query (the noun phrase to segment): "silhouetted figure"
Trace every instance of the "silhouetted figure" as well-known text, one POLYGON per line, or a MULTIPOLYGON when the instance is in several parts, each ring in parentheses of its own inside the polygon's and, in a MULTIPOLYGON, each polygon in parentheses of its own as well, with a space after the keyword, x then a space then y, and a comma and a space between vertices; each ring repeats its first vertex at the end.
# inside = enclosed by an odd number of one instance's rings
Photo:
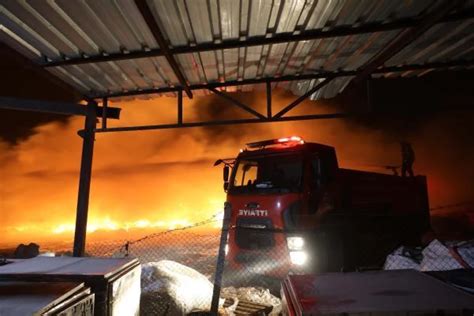
POLYGON ((414 175, 412 167, 415 160, 415 156, 414 151, 410 143, 406 142, 400 142, 401 147, 402 161, 402 167, 401 174, 402 172, 402 177, 406 177, 407 172, 409 176, 413 177, 414 175))

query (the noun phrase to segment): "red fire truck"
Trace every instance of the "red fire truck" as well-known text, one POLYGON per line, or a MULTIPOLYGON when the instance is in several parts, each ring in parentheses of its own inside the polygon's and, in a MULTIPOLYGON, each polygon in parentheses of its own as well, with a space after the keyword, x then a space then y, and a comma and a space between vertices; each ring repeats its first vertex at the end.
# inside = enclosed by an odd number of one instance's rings
POLYGON ((407 177, 339 168, 334 147, 306 142, 298 136, 249 143, 235 159, 217 160, 216 165, 224 163, 224 188, 227 193, 226 207, 231 208, 231 216, 226 255, 227 267, 265 274, 285 275, 289 270, 311 272, 349 271, 367 268, 376 268, 382 265, 387 254, 400 245, 419 245, 422 234, 430 229, 429 208, 425 176, 407 177))

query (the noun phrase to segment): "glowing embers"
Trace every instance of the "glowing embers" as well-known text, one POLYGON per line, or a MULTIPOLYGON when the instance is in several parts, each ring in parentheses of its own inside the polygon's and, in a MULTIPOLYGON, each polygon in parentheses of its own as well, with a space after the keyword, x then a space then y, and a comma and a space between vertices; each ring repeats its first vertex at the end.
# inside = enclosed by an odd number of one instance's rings
MULTIPOLYGON (((172 230, 180 228, 191 227, 194 223, 187 219, 175 219, 164 221, 152 221, 145 219, 141 219, 130 222, 118 222, 107 218, 103 219, 92 219, 89 223, 87 229, 88 234, 98 231, 124 231, 146 229, 151 229, 172 230)), ((50 231, 54 234, 61 234, 74 232, 75 225, 71 221, 54 226, 50 231)))

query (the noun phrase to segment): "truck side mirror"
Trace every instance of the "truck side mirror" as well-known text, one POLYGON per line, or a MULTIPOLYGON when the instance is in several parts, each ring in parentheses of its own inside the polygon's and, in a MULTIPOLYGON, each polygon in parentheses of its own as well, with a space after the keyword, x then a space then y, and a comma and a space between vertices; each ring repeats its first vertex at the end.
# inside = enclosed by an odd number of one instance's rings
POLYGON ((228 183, 229 179, 229 174, 230 170, 228 165, 224 166, 223 171, 223 181, 226 183, 228 183))
POLYGON ((224 182, 224 183, 223 187, 225 192, 227 192, 229 186, 229 182, 224 182))

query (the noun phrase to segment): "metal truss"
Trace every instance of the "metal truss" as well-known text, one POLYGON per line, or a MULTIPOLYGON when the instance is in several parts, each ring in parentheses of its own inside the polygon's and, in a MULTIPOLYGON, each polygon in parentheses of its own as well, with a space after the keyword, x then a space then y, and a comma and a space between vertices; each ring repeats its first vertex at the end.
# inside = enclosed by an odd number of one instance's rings
MULTIPOLYGON (((347 25, 336 26, 328 29, 322 29, 298 31, 293 33, 280 33, 262 37, 252 37, 245 40, 228 40, 218 43, 204 43, 191 46, 189 45, 178 47, 169 48, 160 44, 160 48, 129 52, 125 53, 115 53, 90 56, 83 56, 75 58, 66 58, 62 60, 55 60, 47 61, 41 66, 46 67, 51 67, 92 63, 134 59, 151 57, 193 53, 212 51, 227 49, 277 44, 338 37, 388 31, 401 30, 418 26, 420 23, 421 18, 405 18, 383 23, 376 22, 361 24, 357 26, 347 25)), ((469 8, 446 16, 435 23, 440 23, 456 21, 474 17, 474 8, 469 8)))
MULTIPOLYGON (((167 129, 212 126, 261 123, 277 122, 296 121, 320 119, 330 119, 346 117, 350 114, 346 113, 316 114, 309 115, 283 116, 289 111, 294 108, 323 86, 327 84, 333 78, 327 78, 303 95, 299 97, 281 110, 276 114, 272 116, 272 93, 271 84, 267 82, 266 97, 266 105, 267 115, 263 115, 249 106, 223 92, 213 88, 208 89, 221 98, 227 100, 230 104, 235 106, 254 116, 253 118, 221 120, 215 120, 199 122, 183 122, 182 90, 178 91, 177 106, 177 118, 176 123, 152 125, 146 125, 122 127, 103 127, 95 130, 96 133, 118 132, 167 129)), ((105 98, 103 102, 107 100, 105 98)))
MULTIPOLYGON (((277 77, 267 77, 252 79, 236 80, 221 82, 214 82, 203 84, 188 85, 190 90, 207 90, 225 87, 259 84, 269 84, 278 82, 293 81, 298 81, 342 77, 351 76, 355 76, 359 73, 358 70, 338 70, 336 71, 316 71, 312 73, 296 75, 288 75, 277 77)), ((437 62, 421 64, 412 64, 400 66, 380 67, 374 70, 372 74, 383 74, 397 72, 401 72, 417 70, 445 70, 460 67, 469 67, 474 66, 474 60, 456 60, 447 62, 437 62)), ((184 87, 178 86, 168 87, 144 89, 117 92, 113 92, 106 94, 99 94, 91 97, 96 99, 101 98, 110 98, 164 93, 177 92, 182 91, 184 87)))

